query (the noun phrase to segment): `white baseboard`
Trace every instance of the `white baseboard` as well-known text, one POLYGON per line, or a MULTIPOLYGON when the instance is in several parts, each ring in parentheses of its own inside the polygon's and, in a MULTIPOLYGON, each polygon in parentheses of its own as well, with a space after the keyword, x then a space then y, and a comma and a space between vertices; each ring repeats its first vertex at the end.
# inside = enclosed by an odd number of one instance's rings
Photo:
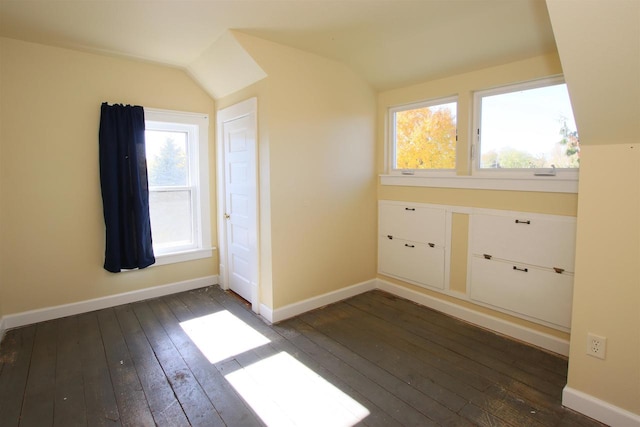
POLYGON ((392 283, 381 279, 376 279, 376 288, 404 298, 468 322, 497 332, 528 343, 565 356, 569 355, 569 341, 523 326, 519 325, 454 304, 392 283))
POLYGON ((270 323, 275 323, 301 314, 314 309, 349 298, 373 289, 379 289, 474 324, 565 356, 569 354, 569 341, 523 326, 519 325, 454 304, 392 283, 381 279, 372 279, 335 291, 311 298, 276 309, 272 309, 263 304, 260 307, 259 314, 270 323))
POLYGON ((574 389, 566 385, 563 390, 562 403, 565 407, 569 408, 608 425, 619 427, 640 427, 640 415, 632 413, 626 410, 613 405, 587 394, 574 389))
MULTIPOLYGON (((569 347, 568 341, 522 326, 471 310, 463 307, 392 283, 381 279, 374 279, 314 297, 273 310, 265 305, 260 305, 260 315, 269 322, 275 323, 317 308, 346 299, 373 289, 380 289, 469 322, 563 355, 568 355, 569 347)), ((95 299, 8 315, 0 318, 0 340, 4 337, 4 333, 9 329, 39 322, 87 312, 114 306, 199 288, 219 283, 219 276, 209 276, 95 299)))
POLYGON ((35 323, 83 313, 115 306, 144 300, 208 286, 218 284, 218 275, 213 275, 144 289, 83 301, 8 315, 5 316, 0 319, 0 336, 3 336, 6 330, 35 323))
POLYGON ((270 323, 274 323, 273 320, 273 310, 269 307, 263 304, 260 304, 259 308, 259 312, 258 314, 264 319, 270 323))
POLYGON ((270 322, 275 323, 298 315, 357 295, 372 290, 376 288, 376 279, 363 282, 341 289, 295 303, 273 310, 261 305, 260 311, 260 315, 270 322))

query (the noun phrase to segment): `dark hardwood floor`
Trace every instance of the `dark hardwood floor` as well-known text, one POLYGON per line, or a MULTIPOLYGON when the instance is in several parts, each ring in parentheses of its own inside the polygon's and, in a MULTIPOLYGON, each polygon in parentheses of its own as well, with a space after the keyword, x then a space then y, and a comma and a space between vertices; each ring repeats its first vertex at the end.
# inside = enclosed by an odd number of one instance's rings
POLYGON ((561 406, 561 391, 566 382, 567 360, 524 345, 376 290, 269 327, 236 297, 216 286, 9 330, 0 347, 0 426, 27 426, 279 426, 467 426, 595 426, 599 424, 561 406))

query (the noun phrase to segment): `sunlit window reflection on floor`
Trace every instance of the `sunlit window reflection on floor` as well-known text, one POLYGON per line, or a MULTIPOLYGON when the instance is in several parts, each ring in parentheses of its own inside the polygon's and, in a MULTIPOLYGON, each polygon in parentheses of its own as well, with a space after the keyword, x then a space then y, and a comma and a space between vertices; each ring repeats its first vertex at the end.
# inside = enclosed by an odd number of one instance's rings
POLYGON ((249 366, 226 375, 226 378, 268 426, 353 426, 369 415, 369 411, 364 407, 287 353, 283 352, 264 359, 249 366))
POLYGON ((269 343, 271 341, 229 312, 225 310, 180 323, 180 325, 211 363, 215 363, 269 343))

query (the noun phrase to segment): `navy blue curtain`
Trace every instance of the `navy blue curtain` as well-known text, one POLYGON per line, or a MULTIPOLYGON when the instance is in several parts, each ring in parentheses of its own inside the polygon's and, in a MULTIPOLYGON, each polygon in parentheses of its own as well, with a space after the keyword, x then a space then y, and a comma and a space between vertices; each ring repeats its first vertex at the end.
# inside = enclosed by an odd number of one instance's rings
POLYGON ((143 106, 113 105, 102 103, 99 136, 100 175, 104 217, 106 229, 106 243, 104 268, 111 272, 119 272, 123 269, 145 268, 156 262, 153 252, 149 210, 149 200, 145 145, 145 123, 143 106))

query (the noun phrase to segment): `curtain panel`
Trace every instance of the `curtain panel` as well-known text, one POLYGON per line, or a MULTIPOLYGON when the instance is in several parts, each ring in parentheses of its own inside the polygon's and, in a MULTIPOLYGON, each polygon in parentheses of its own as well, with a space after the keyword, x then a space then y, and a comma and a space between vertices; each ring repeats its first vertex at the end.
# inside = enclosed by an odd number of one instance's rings
POLYGON ((149 200, 145 144, 145 123, 143 106, 113 105, 102 103, 99 133, 99 154, 101 187, 106 234, 106 242, 104 268, 111 272, 119 272, 123 269, 145 268, 155 263, 153 250, 149 211, 149 200))

